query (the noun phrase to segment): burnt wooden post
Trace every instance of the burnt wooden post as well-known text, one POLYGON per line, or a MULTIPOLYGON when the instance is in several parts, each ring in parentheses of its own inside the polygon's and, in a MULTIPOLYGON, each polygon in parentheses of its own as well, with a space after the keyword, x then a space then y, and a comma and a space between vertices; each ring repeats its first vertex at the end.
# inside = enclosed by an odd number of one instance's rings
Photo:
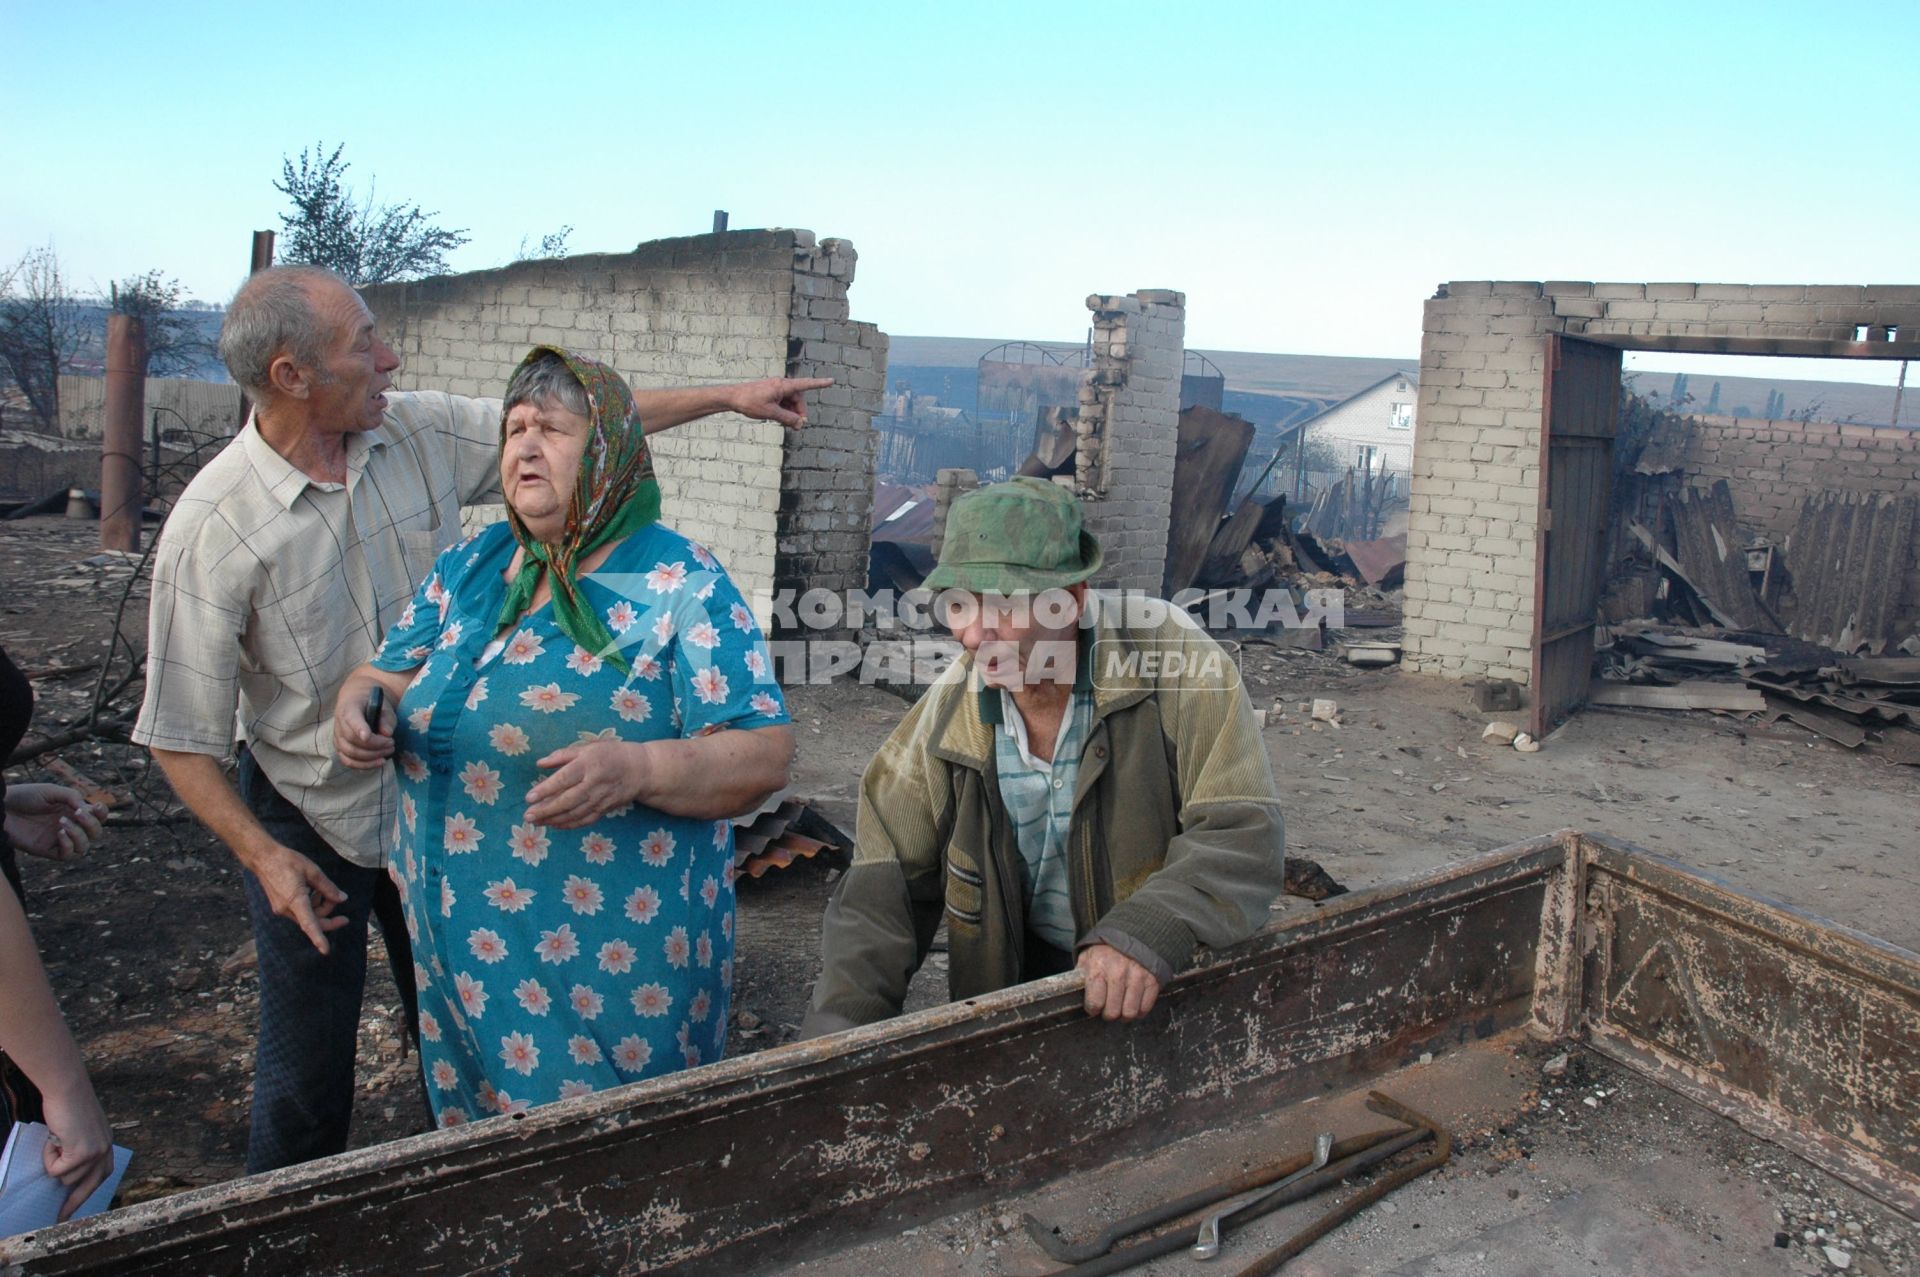
POLYGON ((144 388, 148 358, 145 321, 131 315, 111 314, 108 319, 101 469, 100 529, 102 549, 135 551, 139 549, 143 500, 141 467, 144 388))

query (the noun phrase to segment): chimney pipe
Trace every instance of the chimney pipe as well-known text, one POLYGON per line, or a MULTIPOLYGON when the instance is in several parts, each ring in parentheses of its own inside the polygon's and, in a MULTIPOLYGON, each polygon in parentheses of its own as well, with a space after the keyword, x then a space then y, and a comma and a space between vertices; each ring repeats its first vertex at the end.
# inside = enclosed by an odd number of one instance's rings
MULTIPOLYGON (((256 274, 272 265, 275 251, 276 234, 273 230, 260 230, 252 233, 250 267, 249 276, 256 274)), ((234 424, 235 434, 243 427, 249 415, 249 405, 247 397, 243 391, 239 398, 239 415, 234 424)))
POLYGON ((101 476, 100 528, 102 549, 133 551, 139 550, 143 501, 141 466, 144 389, 148 358, 145 321, 127 314, 108 315, 101 476))

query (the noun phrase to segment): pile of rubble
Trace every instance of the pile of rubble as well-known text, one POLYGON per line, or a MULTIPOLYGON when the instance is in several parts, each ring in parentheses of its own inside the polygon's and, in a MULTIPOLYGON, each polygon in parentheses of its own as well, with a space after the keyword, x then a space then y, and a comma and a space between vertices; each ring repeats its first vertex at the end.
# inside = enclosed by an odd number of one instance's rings
POLYGON ((1920 764, 1920 656, 1852 656, 1786 635, 1638 622, 1599 630, 1596 679, 1588 703, 1601 706, 1711 711, 1773 722, 1788 720, 1847 749, 1866 749, 1896 763, 1920 764))
POLYGON ((1900 763, 1920 764, 1920 601, 1914 597, 1915 537, 1920 498, 1810 492, 1792 536, 1778 544, 1742 533, 1732 491, 1724 480, 1697 487, 1649 448, 1631 472, 1616 475, 1615 521, 1601 601, 1591 705, 1714 712, 1796 724, 1848 749, 1864 749, 1900 763))

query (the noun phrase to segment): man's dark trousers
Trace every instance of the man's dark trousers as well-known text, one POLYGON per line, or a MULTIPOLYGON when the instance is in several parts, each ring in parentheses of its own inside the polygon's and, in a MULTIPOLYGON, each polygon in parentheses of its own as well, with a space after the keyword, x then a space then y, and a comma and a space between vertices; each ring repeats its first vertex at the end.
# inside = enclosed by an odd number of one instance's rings
POLYGON ((248 1174, 286 1167, 346 1150, 355 1088, 355 1058, 364 985, 369 916, 379 924, 410 1026, 417 1015, 412 956, 398 892, 385 870, 358 867, 337 854, 259 769, 249 751, 241 751, 238 780, 241 797, 272 838, 313 861, 348 898, 332 912, 349 920, 345 927, 326 933, 331 952, 323 956, 296 923, 275 914, 256 876, 242 872, 259 964, 260 1011, 247 1160, 248 1174))

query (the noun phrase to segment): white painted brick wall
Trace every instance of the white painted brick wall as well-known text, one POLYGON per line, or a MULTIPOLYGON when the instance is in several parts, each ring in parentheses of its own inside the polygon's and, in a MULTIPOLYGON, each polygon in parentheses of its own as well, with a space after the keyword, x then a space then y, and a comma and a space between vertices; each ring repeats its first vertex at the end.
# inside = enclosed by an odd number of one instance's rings
MULTIPOLYGON (((866 362, 857 369, 871 381, 875 350, 884 364, 884 341, 867 325, 846 324, 845 290, 852 277, 853 250, 842 241, 823 241, 818 272, 801 263, 815 257, 812 233, 791 230, 735 232, 643 244, 634 253, 518 263, 501 269, 368 289, 364 293, 403 359, 401 386, 498 397, 514 367, 534 343, 556 344, 602 360, 622 373, 636 389, 749 380, 787 372, 789 327, 799 310, 859 332, 852 346, 866 362)), ((714 550, 749 599, 759 600, 764 625, 775 575, 783 474, 791 442, 784 428, 728 414, 651 437, 666 523, 714 550)))

